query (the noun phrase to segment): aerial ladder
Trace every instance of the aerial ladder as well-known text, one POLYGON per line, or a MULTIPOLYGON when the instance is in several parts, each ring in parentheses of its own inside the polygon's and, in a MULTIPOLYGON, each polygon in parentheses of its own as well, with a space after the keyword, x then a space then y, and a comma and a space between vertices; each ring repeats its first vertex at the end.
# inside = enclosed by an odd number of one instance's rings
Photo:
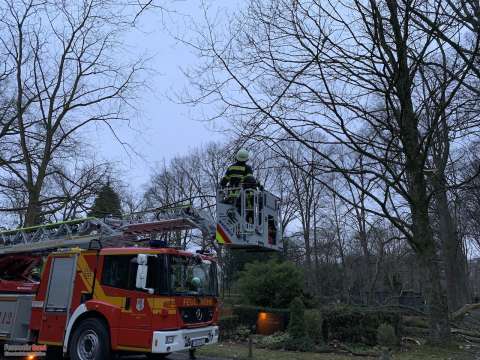
POLYGON ((84 248, 92 246, 92 242, 101 247, 117 247, 134 246, 154 239, 163 234, 180 231, 199 229, 205 239, 213 233, 214 225, 209 221, 207 216, 195 210, 189 206, 181 206, 159 211, 150 215, 127 219, 113 218, 107 217, 102 219, 93 217, 10 230, 0 232, 0 255, 18 253, 47 251, 53 249, 75 247, 84 248))
POLYGON ((91 217, 81 219, 4 231, 0 231, 0 255, 48 251, 54 249, 74 247, 86 248, 93 245, 105 247, 116 247, 133 246, 159 238, 162 234, 197 229, 202 233, 203 245, 214 239, 220 244, 235 249, 248 249, 256 251, 278 251, 282 249, 281 233, 279 222, 280 200, 267 191, 252 189, 227 189, 218 189, 217 196, 217 217, 216 221, 205 212, 188 205, 150 211, 125 219, 107 217, 102 219, 91 217), (239 197, 233 202, 229 199, 228 192, 233 190, 238 191, 239 197))
POLYGON ((7 291, 18 292, 31 292, 34 281, 22 282, 31 279, 32 270, 41 266, 43 256, 60 249, 77 248, 84 249, 141 246, 168 246, 166 235, 191 230, 200 231, 202 239, 198 252, 205 252, 207 245, 214 241, 232 250, 243 249, 250 251, 282 251, 282 244, 280 224, 280 200, 272 194, 264 190, 236 188, 218 189, 217 196, 217 219, 215 220, 205 212, 187 205, 158 209, 134 214, 127 218, 97 218, 91 217, 5 231, 0 231, 0 288, 7 291), (229 191, 236 191, 238 196, 233 202, 229 195, 229 191), (18 287, 18 281, 23 283, 18 287))

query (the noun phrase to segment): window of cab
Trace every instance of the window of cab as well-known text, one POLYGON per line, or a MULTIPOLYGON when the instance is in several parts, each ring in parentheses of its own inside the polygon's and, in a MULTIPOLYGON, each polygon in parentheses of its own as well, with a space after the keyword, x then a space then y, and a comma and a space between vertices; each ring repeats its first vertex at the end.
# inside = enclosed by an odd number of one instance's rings
MULTIPOLYGON (((127 255, 105 255, 104 258, 101 284, 103 285, 126 290, 137 291, 142 291, 135 288, 138 263, 137 265, 137 254, 129 254, 127 255)), ((155 294, 167 294, 168 292, 167 278, 165 268, 165 255, 148 256, 147 288, 153 288, 155 294)))

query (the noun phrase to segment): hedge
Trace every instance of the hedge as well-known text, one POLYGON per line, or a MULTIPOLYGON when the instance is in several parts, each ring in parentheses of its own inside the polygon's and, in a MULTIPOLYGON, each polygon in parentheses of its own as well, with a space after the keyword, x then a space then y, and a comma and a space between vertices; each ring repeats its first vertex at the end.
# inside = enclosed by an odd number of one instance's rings
MULTIPOLYGON (((321 329, 323 338, 325 342, 336 340, 346 343, 361 343, 372 346, 377 345, 377 330, 381 324, 388 324, 392 326, 397 336, 401 335, 401 316, 399 312, 392 310, 382 310, 342 305, 330 307, 323 307, 319 312, 313 309, 306 311, 306 326, 317 344, 321 341, 319 334, 315 334, 315 325, 322 321, 321 329)), ((221 319, 220 323, 224 328, 220 329, 228 334, 235 330, 240 325, 246 326, 251 329, 255 328, 259 312, 266 312, 278 314, 283 317, 285 327, 288 327, 289 317, 290 313, 288 309, 277 309, 264 307, 245 305, 237 305, 233 307, 233 316, 229 316, 221 319)))
POLYGON ((338 306, 331 308, 326 308, 322 309, 323 323, 322 327, 323 337, 326 341, 336 340, 347 343, 361 343, 373 346, 377 344, 377 330, 381 324, 386 324, 391 325, 398 337, 401 331, 401 318, 400 313, 394 311, 349 307, 351 306, 338 306))

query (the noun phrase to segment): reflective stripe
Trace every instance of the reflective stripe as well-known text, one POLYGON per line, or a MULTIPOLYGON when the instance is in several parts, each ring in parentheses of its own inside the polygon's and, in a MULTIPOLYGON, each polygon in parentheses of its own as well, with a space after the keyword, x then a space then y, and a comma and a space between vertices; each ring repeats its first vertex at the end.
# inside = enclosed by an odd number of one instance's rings
POLYGON ((236 170, 244 172, 246 169, 246 167, 244 166, 239 166, 233 165, 229 167, 228 170, 236 170))
POLYGON ((244 177, 249 175, 242 172, 241 173, 237 172, 230 172, 225 176, 230 177, 234 176, 237 177, 244 177))
MULTIPOLYGON (((229 184, 229 186, 238 187, 241 182, 245 180, 246 176, 252 175, 252 171, 250 167, 244 163, 236 162, 238 163, 233 164, 229 166, 224 177, 222 181, 223 182, 222 186, 229 184)), ((240 195, 231 195, 237 197, 240 195)))
POLYGON ((224 244, 225 242, 220 233, 217 230, 216 235, 216 241, 221 244, 224 244))
POLYGON ((229 191, 228 193, 228 197, 231 198, 236 198, 240 197, 240 192, 238 191, 229 191))

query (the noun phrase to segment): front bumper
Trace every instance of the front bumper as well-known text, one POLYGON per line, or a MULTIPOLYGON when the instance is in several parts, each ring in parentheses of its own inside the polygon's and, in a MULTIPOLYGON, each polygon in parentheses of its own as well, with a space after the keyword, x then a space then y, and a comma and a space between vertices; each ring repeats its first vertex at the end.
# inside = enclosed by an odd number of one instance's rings
POLYGON ((218 342, 219 334, 219 326, 209 326, 195 329, 185 329, 173 331, 156 331, 153 333, 152 346, 152 353, 168 353, 190 349, 199 346, 213 344, 218 342))

